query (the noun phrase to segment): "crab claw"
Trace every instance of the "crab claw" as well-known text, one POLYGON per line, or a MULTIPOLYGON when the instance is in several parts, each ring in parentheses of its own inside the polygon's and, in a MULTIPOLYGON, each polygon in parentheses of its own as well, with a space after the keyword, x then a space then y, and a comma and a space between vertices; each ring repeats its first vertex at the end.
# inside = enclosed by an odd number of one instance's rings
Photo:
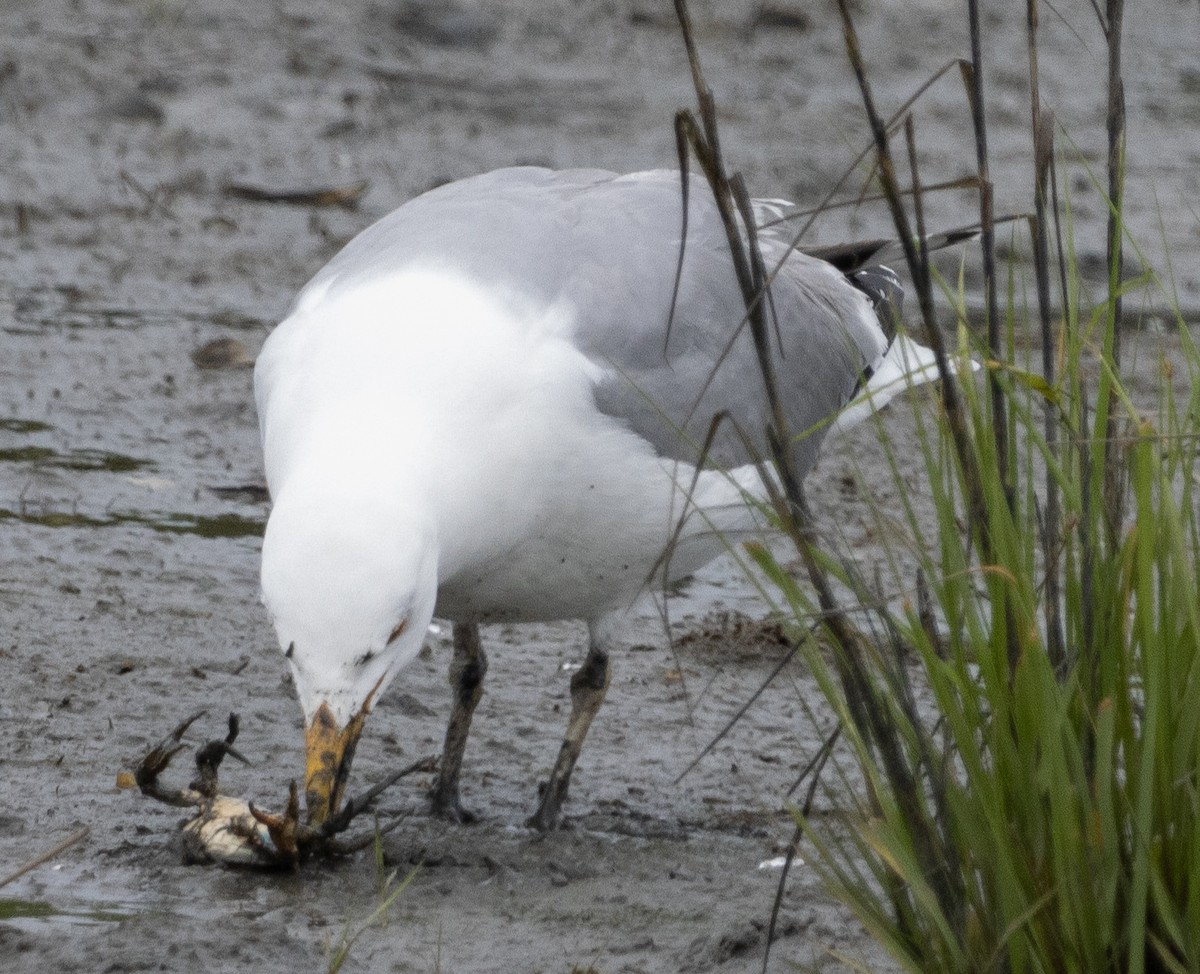
POLYGON ((123 770, 118 774, 116 782, 118 787, 124 789, 138 787, 144 794, 175 804, 191 804, 191 802, 170 801, 175 795, 165 796, 158 787, 158 777, 168 766, 175 755, 187 746, 181 742, 183 735, 193 723, 206 714, 207 710, 200 710, 184 720, 169 734, 149 751, 133 771, 123 770))
POLYGON ((185 747, 182 736, 206 711, 200 711, 186 719, 146 754, 136 767, 118 774, 118 787, 141 789, 142 794, 173 806, 195 808, 194 816, 181 826, 184 861, 190 863, 212 863, 255 868, 293 868, 314 852, 337 855, 352 853, 400 824, 402 817, 349 844, 336 839, 356 817, 366 811, 383 791, 405 775, 434 767, 435 759, 425 758, 394 774, 343 806, 340 812, 317 827, 301 822, 299 789, 295 781, 290 784, 287 804, 281 815, 262 810, 246 800, 220 794, 217 774, 226 755, 244 763, 251 763, 233 747, 239 732, 239 716, 230 713, 226 737, 205 743, 196 751, 197 778, 186 788, 167 790, 158 780, 176 754, 185 747))
POLYGON ((249 810, 255 820, 265 826, 277 853, 281 863, 295 863, 299 861, 302 841, 310 831, 300 824, 300 806, 297 786, 294 780, 290 783, 288 803, 283 814, 279 815, 260 810, 250 803, 249 810))
POLYGON ((228 733, 224 739, 209 741, 198 751, 195 759, 199 775, 197 779, 190 783, 190 787, 208 798, 215 798, 218 794, 218 770, 225 756, 230 756, 244 764, 250 765, 249 760, 232 746, 238 735, 239 729, 239 716, 235 713, 230 713, 228 720, 228 733))

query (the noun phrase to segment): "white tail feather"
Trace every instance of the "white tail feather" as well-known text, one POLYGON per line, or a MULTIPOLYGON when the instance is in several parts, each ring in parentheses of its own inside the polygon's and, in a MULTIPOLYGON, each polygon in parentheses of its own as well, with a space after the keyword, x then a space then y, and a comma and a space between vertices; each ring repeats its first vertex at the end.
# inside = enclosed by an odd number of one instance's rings
MULTIPOLYGON (((898 395, 913 387, 937 380, 939 376, 934 351, 899 334, 863 389, 836 417, 830 427, 831 432, 846 429, 862 422, 898 395)), ((979 363, 971 361, 972 372, 980 368, 979 363)))

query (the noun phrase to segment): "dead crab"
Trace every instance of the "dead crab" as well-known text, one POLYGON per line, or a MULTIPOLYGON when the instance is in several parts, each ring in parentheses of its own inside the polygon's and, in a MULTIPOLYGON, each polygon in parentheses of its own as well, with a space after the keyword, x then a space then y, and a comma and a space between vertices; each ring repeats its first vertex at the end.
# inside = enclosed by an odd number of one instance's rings
POLYGON ((347 854, 368 845, 376 834, 392 830, 400 820, 356 838, 342 837, 354 819, 367 810, 375 799, 400 778, 418 771, 432 771, 437 761, 427 757, 392 775, 358 797, 348 800, 337 814, 316 827, 301 823, 298 792, 295 782, 291 782, 287 804, 282 814, 268 812, 243 799, 219 794, 217 772, 226 755, 247 764, 248 760, 233 747, 239 731, 238 715, 230 713, 226 738, 208 742, 196 752, 197 778, 184 789, 163 788, 158 779, 178 752, 187 747, 182 736, 207 711, 200 711, 186 719, 144 756, 133 770, 122 770, 117 777, 118 788, 138 788, 143 795, 176 807, 195 807, 198 813, 182 825, 184 858, 189 863, 222 863, 230 865, 272 868, 293 866, 314 853, 347 854))

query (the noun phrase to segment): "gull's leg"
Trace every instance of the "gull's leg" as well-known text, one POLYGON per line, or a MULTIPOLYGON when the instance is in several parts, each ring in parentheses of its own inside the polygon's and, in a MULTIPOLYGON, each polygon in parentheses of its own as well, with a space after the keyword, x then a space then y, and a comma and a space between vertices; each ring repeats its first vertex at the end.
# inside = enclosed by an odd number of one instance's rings
POLYGON ((611 678, 609 648, 612 642, 607 635, 605 626, 595 622, 589 622, 589 650, 581 669, 575 673, 570 681, 572 708, 566 732, 557 760, 549 778, 542 788, 540 805, 526 824, 541 831, 557 828, 562 808, 567 796, 571 774, 591 724, 603 701, 611 678))
POLYGON ((481 644, 478 624, 474 623, 455 623, 453 627, 454 653, 449 672, 449 679, 454 695, 451 717, 448 725, 437 779, 432 790, 432 810, 435 815, 460 823, 474 820, 475 816, 461 808, 459 793, 459 773, 474 710, 482 694, 482 686, 488 663, 481 644))

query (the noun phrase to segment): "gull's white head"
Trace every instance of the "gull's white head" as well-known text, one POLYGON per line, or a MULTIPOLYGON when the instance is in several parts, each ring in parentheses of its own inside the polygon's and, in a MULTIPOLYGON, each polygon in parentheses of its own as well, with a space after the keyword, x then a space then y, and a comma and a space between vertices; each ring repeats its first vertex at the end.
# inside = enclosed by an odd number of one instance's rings
POLYGON ((262 588, 264 601, 291 669, 305 716, 307 757, 305 781, 309 824, 318 824, 337 811, 365 717, 378 694, 420 650, 436 602, 437 556, 432 529, 377 498, 284 492, 275 502, 266 529, 262 552, 262 588))

